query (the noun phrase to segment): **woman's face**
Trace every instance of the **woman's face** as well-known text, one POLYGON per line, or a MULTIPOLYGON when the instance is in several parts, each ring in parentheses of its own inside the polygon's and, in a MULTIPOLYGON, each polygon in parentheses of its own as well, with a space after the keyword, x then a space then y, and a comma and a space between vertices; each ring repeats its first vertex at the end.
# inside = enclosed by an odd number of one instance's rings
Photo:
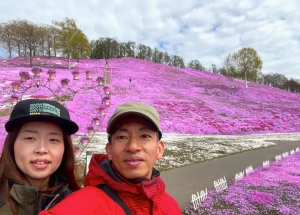
POLYGON ((53 174, 59 167, 61 163, 63 157, 64 151, 64 145, 63 132, 61 128, 56 124, 47 122, 29 122, 24 124, 21 128, 16 140, 14 147, 15 161, 20 170, 24 173, 29 183, 33 186, 40 188, 48 185, 48 182, 51 174, 53 174))

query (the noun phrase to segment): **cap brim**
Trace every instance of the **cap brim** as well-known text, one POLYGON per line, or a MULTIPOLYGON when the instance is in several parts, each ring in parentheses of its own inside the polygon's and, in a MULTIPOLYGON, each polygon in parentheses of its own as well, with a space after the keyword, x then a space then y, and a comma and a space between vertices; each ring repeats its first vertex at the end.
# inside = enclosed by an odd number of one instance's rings
POLYGON ((72 134, 76 133, 79 129, 78 125, 74 122, 70 120, 65 119, 51 115, 32 115, 30 116, 24 116, 18 117, 8 121, 5 125, 5 128, 7 132, 10 132, 14 128, 23 124, 27 122, 40 121, 50 122, 58 124, 62 129, 64 131, 70 134, 72 134))
POLYGON ((161 136, 161 132, 160 129, 156 126, 156 122, 149 116, 148 117, 147 113, 142 113, 139 111, 140 112, 130 111, 126 111, 128 112, 123 112, 115 116, 114 117, 110 122, 106 130, 108 134, 112 134, 110 133, 114 130, 113 129, 118 122, 124 118, 130 116, 135 116, 143 118, 151 123, 156 129, 160 134, 161 136))

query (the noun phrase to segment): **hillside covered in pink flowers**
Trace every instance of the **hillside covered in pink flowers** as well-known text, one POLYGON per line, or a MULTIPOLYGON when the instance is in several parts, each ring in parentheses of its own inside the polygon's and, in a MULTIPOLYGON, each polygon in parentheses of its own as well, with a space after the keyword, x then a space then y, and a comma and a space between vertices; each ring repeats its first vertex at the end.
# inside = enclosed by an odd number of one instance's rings
MULTIPOLYGON (((236 80, 208 72, 177 68, 133 58, 109 59, 109 66, 113 68, 111 83, 108 85, 111 91, 111 104, 107 111, 106 116, 97 130, 104 131, 108 119, 117 105, 129 101, 141 101, 156 107, 160 113, 163 132, 169 133, 202 134, 242 134, 288 132, 300 132, 300 95, 267 86, 252 83, 248 83, 248 88, 245 88, 245 81, 236 80)), ((97 79, 97 66, 105 66, 105 60, 82 60, 77 64, 72 61, 73 68, 69 70, 65 68, 67 64, 67 60, 63 58, 34 58, 34 63, 44 70, 40 76, 47 78, 47 72, 50 67, 57 71, 55 82, 60 83, 61 79, 67 77, 72 82, 72 71, 78 70, 80 79, 85 80, 85 70, 93 71, 93 80, 97 79)), ((83 134, 101 105, 101 98, 95 90, 80 92, 75 96, 73 101, 65 102, 71 114, 72 119, 80 125, 80 132, 83 134)), ((12 80, 19 80, 19 71, 32 72, 22 57, 8 60, 0 60, 1 96, 1 111, 4 112, 10 94, 6 96, 12 80)), ((41 88, 27 93, 42 96, 51 96, 49 90, 41 88)), ((0 121, 1 134, 5 136, 4 123, 8 117, 2 114, 0 121)), ((99 68, 98 72, 102 77, 103 69, 99 68)))

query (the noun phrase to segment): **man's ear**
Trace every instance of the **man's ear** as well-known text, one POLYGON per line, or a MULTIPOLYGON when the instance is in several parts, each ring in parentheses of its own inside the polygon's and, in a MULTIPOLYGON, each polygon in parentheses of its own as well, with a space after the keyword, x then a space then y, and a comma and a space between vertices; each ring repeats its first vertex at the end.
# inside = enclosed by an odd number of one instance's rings
POLYGON ((157 150, 157 155, 156 157, 159 161, 162 157, 164 152, 164 150, 165 147, 163 141, 159 141, 158 143, 157 150))
POLYGON ((111 160, 112 160, 111 146, 111 143, 107 143, 105 149, 107 156, 108 154, 108 159, 111 160))

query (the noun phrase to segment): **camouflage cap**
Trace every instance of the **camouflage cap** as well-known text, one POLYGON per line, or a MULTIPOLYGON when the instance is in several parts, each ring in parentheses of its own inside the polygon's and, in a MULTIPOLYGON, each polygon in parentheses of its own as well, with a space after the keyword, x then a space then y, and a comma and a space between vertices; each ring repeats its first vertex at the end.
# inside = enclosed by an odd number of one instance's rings
POLYGON ((112 131, 117 122, 121 119, 127 116, 136 116, 144 118, 151 122, 157 129, 159 133, 159 138, 163 137, 162 136, 162 130, 160 124, 160 120, 158 112, 155 108, 151 106, 141 102, 129 102, 122 104, 117 107, 108 122, 107 128, 106 130, 109 135, 112 131))

